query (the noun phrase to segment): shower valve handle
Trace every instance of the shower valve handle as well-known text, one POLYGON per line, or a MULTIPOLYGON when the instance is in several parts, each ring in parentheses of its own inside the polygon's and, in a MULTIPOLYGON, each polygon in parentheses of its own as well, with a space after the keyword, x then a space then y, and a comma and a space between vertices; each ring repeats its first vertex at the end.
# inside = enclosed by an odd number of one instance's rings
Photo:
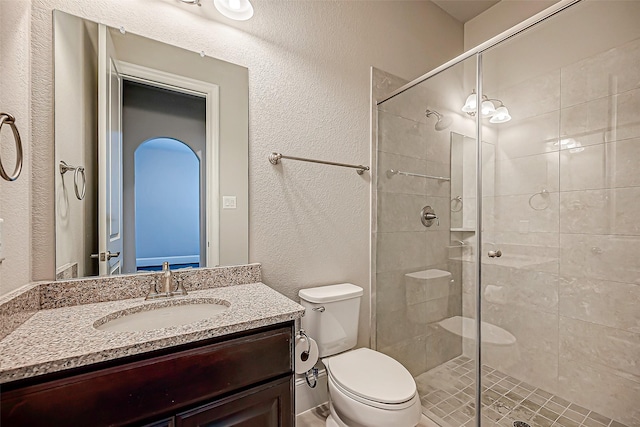
POLYGON ((436 221, 436 225, 439 226, 439 219, 438 217, 431 206, 425 206, 421 211, 421 220, 422 224, 426 227, 429 227, 433 225, 433 221, 435 220, 436 221))

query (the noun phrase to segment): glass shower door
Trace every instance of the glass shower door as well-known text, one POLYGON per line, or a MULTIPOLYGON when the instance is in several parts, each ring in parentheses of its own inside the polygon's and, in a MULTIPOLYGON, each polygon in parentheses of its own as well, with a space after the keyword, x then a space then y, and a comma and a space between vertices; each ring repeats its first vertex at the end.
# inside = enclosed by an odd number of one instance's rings
POLYGON ((636 363, 640 352, 640 275, 640 257, 636 256, 640 235, 637 219, 640 213, 640 50, 640 3, 620 1, 602 2, 585 0, 481 54, 483 93, 497 107, 504 104, 512 119, 501 124, 489 117, 482 120, 482 134, 495 144, 495 176, 483 174, 482 191, 481 307, 482 319, 482 425, 512 426, 519 421, 532 426, 640 426, 640 371, 636 363))
MULTIPOLYGON (((376 208, 375 251, 375 319, 376 349, 394 358, 404 365, 415 378, 425 415, 444 427, 472 426, 475 422, 476 386, 474 296, 475 270, 473 256, 475 241, 475 119, 460 111, 459 99, 475 88, 476 57, 471 57, 377 106, 377 177, 375 197, 376 208)), ((373 74, 382 82, 406 83, 394 76, 373 74)))

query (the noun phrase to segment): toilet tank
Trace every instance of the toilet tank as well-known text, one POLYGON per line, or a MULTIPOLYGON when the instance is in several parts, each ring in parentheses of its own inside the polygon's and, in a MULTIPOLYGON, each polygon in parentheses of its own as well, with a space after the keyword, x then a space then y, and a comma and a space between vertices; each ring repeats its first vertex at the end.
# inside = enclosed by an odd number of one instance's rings
POLYGON ((300 300, 306 311, 301 320, 301 325, 308 335, 317 342, 320 357, 330 356, 354 348, 357 342, 357 338, 360 302, 363 294, 363 288, 352 284, 345 283, 304 289, 299 291, 300 300))

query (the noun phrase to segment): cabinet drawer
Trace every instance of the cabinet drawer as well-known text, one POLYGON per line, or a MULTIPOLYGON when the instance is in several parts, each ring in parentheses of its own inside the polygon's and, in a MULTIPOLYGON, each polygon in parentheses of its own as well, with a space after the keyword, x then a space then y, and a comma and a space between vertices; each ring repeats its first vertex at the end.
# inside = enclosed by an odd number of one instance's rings
POLYGON ((216 426, 235 427, 249 426, 272 427, 293 427, 295 423, 292 394, 293 384, 293 376, 274 381, 233 395, 215 402, 210 403, 176 415, 175 420, 175 427, 212 427, 216 426))
POLYGON ((130 363, 21 388, 3 393, 1 400, 1 424, 6 426, 71 425, 122 425, 160 416, 205 400, 209 400, 282 375, 291 375, 292 368, 291 353, 291 326, 272 330, 130 363))

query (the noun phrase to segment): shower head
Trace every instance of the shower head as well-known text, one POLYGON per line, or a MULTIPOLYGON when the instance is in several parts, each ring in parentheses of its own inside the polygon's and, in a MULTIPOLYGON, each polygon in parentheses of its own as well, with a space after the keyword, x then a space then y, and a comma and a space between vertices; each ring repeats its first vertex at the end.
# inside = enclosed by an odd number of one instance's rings
POLYGON ((437 116, 437 121, 435 125, 435 130, 440 131, 444 130, 451 126, 452 120, 450 117, 444 116, 440 113, 434 110, 427 109, 425 113, 427 118, 433 115, 437 116))

